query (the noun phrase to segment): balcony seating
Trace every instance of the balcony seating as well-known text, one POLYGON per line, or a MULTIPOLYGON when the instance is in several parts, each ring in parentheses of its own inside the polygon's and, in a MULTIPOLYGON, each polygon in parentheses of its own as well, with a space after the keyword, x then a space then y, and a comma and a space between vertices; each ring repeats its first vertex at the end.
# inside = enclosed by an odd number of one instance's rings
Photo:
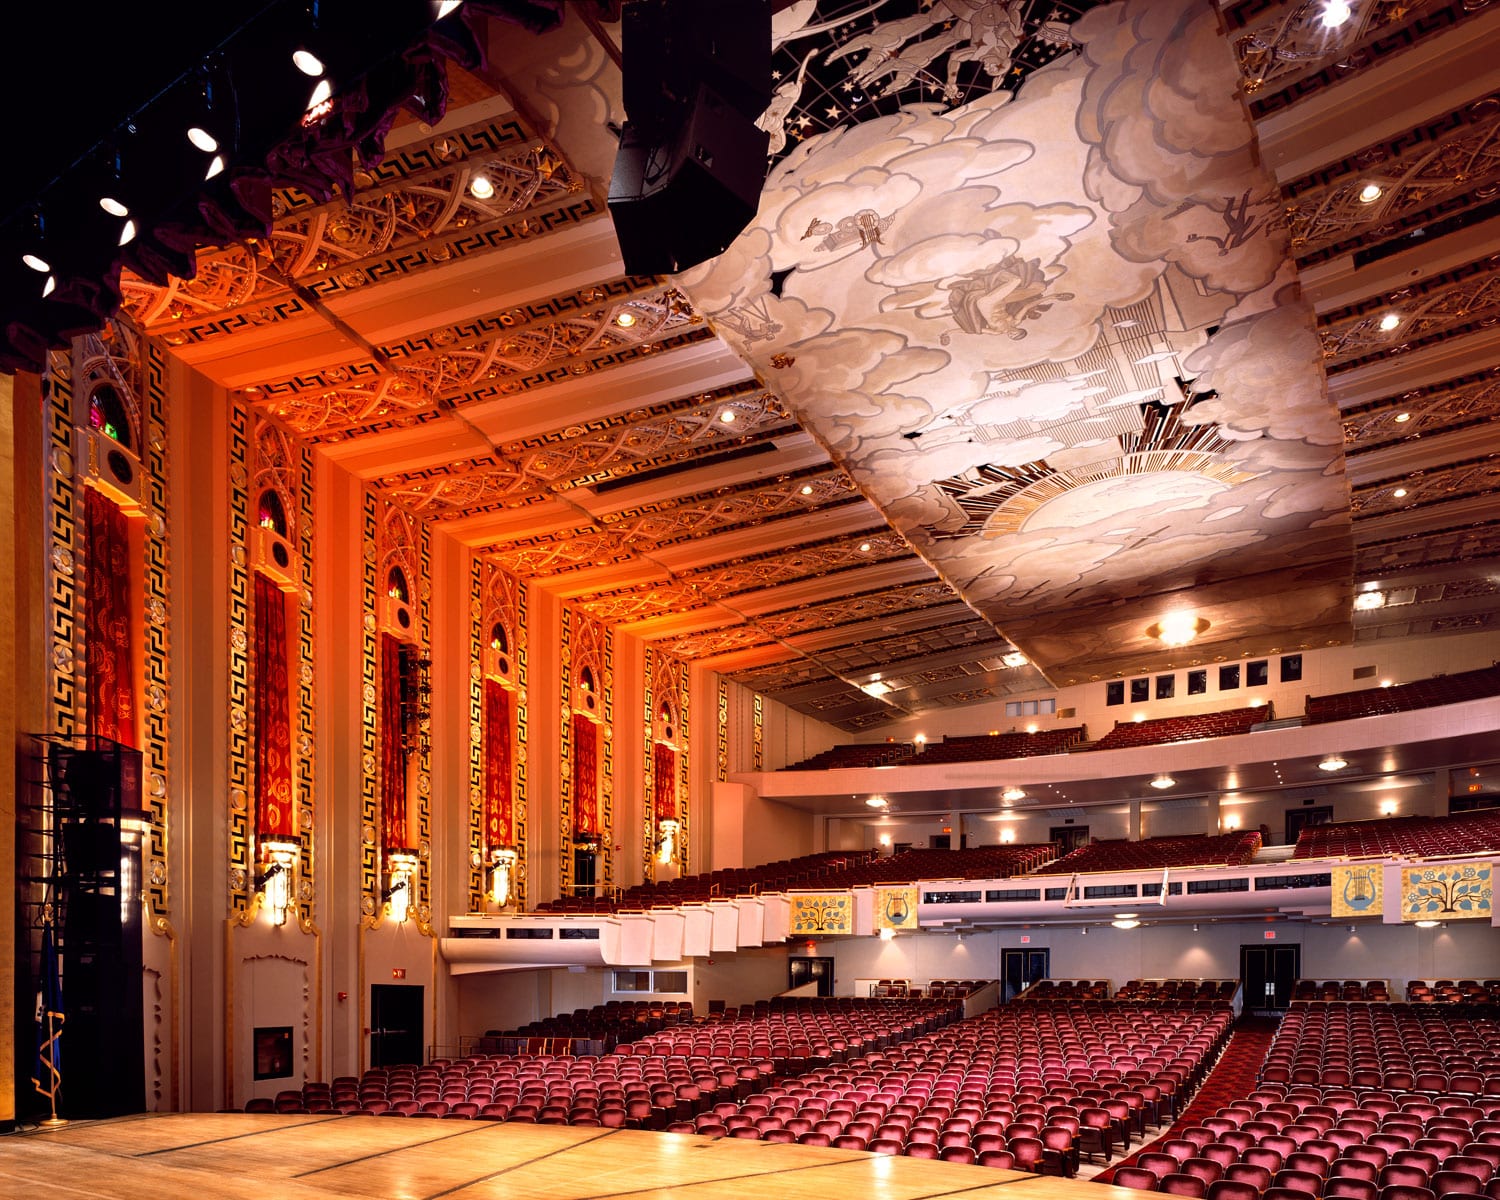
POLYGON ((1170 743, 1248 733, 1255 724, 1275 720, 1271 705, 1257 707, 1244 707, 1207 713, 1116 723, 1114 729, 1092 745, 1091 750, 1108 750, 1170 743))
POLYGON ((1058 847, 1053 843, 969 847, 958 850, 913 849, 882 858, 873 851, 846 851, 828 852, 751 868, 723 870, 625 889, 615 898, 564 898, 537 905, 536 913, 598 913, 666 907, 762 893, 840 888, 880 884, 910 884, 926 879, 999 879, 1030 872, 1056 856, 1058 847))
POLYGON ((912 743, 855 743, 839 745, 781 769, 786 770, 820 770, 850 768, 866 768, 899 764, 911 761, 917 749, 912 743))
POLYGON ((928 744, 920 755, 907 761, 922 765, 940 763, 1002 760, 1066 753, 1085 741, 1086 731, 1083 726, 1040 730, 1033 732, 1009 732, 1004 734, 945 736, 941 742, 928 744))
POLYGON ((1228 834, 1158 837, 1134 841, 1122 839, 1097 841, 1076 850, 1032 872, 1036 874, 1064 874, 1171 868, 1212 865, 1233 866, 1250 861, 1261 846, 1261 835, 1256 830, 1228 834))
POLYGON ((1306 721, 1310 724, 1353 719, 1380 714, 1401 712, 1483 698, 1500 694, 1500 666, 1493 665, 1484 668, 1387 687, 1375 687, 1323 696, 1307 698, 1305 706, 1306 721))
POLYGON ((1442 858, 1500 851, 1500 810, 1442 817, 1417 816, 1388 818, 1305 827, 1300 833, 1292 855, 1293 859, 1391 857, 1414 858, 1442 858))

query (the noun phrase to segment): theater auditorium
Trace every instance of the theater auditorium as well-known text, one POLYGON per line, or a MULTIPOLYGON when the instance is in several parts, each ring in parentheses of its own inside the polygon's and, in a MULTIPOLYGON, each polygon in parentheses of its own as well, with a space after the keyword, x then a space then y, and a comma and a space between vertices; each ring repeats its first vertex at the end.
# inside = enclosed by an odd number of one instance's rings
POLYGON ((1 781, 0 1187, 5 1195, 478 1197, 944 1195, 1070 1200, 1147 1190, 1208 1200, 1500 1200, 1500 944, 1492 902, 1500 839, 1500 74, 1500 10, 1482 0, 390 0, 275 0, 182 15, 170 30, 56 14, 16 72, 71 71, 53 119, 22 130, 0 207, 0 654, 11 674, 0 712, 15 767, 1 781))

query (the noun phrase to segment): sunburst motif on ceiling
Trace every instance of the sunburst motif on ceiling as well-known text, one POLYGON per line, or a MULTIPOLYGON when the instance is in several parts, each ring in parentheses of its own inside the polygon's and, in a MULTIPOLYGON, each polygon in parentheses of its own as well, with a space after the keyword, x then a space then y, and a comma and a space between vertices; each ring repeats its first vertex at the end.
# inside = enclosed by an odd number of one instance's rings
POLYGON ((937 540, 981 535, 992 536, 1019 532, 1043 506, 1076 489, 1108 480, 1168 473, 1195 475, 1229 488, 1257 477, 1220 456, 1227 444, 1212 423, 1189 423, 1183 419, 1193 402, 1176 405, 1149 403, 1139 406, 1143 417, 1138 430, 1117 438, 1118 451, 1088 464, 1059 470, 1044 460, 1008 467, 986 465, 936 484, 967 517, 962 526, 932 531, 937 540))

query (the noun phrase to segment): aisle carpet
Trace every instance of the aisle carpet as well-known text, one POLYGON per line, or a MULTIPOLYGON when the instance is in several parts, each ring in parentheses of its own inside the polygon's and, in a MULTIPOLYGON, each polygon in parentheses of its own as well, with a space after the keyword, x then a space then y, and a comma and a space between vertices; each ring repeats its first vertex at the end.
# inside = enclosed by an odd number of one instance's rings
POLYGON ((1220 1107, 1247 1096, 1256 1089, 1258 1076, 1279 1024, 1272 1018, 1246 1017, 1237 1022, 1230 1040, 1219 1060, 1187 1107, 1166 1131, 1095 1177, 1095 1182, 1111 1183, 1114 1171, 1120 1167, 1134 1164, 1140 1155, 1154 1149, 1160 1142, 1177 1137, 1177 1130, 1200 1123, 1202 1118, 1214 1115, 1220 1107))

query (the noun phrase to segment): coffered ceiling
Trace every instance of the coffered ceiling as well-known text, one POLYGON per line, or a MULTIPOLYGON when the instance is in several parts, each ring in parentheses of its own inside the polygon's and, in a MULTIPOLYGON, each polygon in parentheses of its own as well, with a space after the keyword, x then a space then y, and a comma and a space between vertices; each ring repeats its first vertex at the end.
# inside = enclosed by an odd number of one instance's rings
POLYGON ((398 123, 383 163, 359 172, 351 204, 315 205, 287 191, 271 238, 204 254, 196 278, 161 288, 126 279, 127 313, 188 362, 412 512, 514 572, 620 628, 852 732, 909 712, 1223 656, 1493 626, 1500 539, 1494 493, 1500 297, 1498 8, 1471 4, 1358 4, 1345 26, 1323 28, 1320 5, 1147 0, 1104 5, 985 0, 801 0, 776 6, 771 168, 759 215, 723 257, 672 280, 626 274, 603 200, 621 114, 618 30, 606 8, 569 4, 562 26, 538 37, 495 24, 483 72, 450 71, 450 116, 437 128, 398 123), (1197 643, 1172 651, 1147 631, 1174 608, 1209 622, 1197 643))

